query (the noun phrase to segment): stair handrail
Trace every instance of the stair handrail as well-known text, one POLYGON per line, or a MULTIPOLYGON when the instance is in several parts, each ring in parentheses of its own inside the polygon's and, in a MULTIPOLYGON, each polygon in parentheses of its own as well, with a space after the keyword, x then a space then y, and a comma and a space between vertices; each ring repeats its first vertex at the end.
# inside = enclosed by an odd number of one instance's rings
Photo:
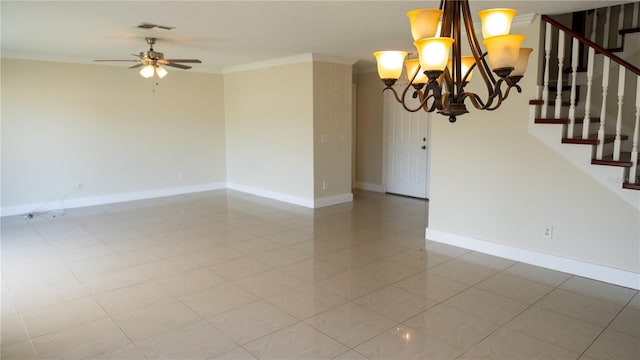
POLYGON ((551 24, 555 27, 560 29, 567 34, 577 39, 581 42, 590 47, 594 48, 594 50, 605 55, 615 62, 619 64, 636 75, 640 76, 640 68, 637 67, 614 54, 608 50, 597 44, 580 34, 574 31, 567 27, 550 17, 546 15, 542 15, 541 19, 546 22, 551 24))

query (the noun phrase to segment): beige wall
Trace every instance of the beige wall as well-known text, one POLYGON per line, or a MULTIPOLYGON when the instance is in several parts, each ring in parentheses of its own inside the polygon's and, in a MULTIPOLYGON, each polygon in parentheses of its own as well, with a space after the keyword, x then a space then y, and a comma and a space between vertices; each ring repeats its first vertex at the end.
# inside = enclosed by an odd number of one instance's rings
POLYGON ((352 144, 352 65, 315 61, 313 67, 314 129, 314 177, 315 183, 314 190, 316 199, 351 194, 352 144), (323 181, 328 181, 328 189, 323 189, 323 181))
POLYGON ((135 71, 119 66, 89 65, 2 59, 1 77, 2 93, 2 207, 40 205, 47 200, 56 201, 79 181, 85 186, 81 191, 74 191, 67 196, 68 201, 78 198, 100 198, 120 194, 225 183, 224 97, 222 76, 173 70, 155 86, 156 79, 143 79, 135 71), (178 178, 181 170, 185 178, 178 178))
MULTIPOLYGON (((535 97, 536 74, 531 71, 522 83, 523 94, 513 93, 498 111, 490 112, 475 111, 460 117, 456 124, 449 124, 446 118, 436 115, 432 122, 431 193, 429 208, 429 228, 446 233, 477 239, 633 272, 640 273, 640 212, 631 206, 540 142, 528 132, 528 101, 535 97), (552 239, 543 238, 543 228, 550 224, 554 230, 552 239)), ((539 23, 537 19, 529 29, 516 29, 528 35, 525 45, 537 47, 539 23)), ((535 55, 531 58, 530 69, 537 68, 535 55)))
POLYGON ((262 193, 293 202, 312 203, 314 198, 313 127, 313 62, 308 61, 224 74, 227 153, 227 181, 237 188, 262 193))
POLYGON ((383 157, 383 103, 382 90, 385 86, 380 80, 377 73, 360 73, 355 76, 357 88, 357 121, 356 126, 357 130, 356 139, 356 184, 361 187, 367 188, 376 187, 382 189, 383 179, 382 169, 383 157))

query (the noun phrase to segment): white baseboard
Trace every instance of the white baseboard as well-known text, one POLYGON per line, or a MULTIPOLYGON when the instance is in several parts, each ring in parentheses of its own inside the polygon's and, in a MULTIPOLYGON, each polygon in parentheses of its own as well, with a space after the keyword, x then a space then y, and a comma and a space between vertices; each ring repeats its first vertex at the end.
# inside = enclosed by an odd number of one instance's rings
POLYGON ((230 189, 262 197, 310 208, 318 208, 353 201, 353 193, 337 195, 316 199, 308 199, 251 187, 233 183, 210 183, 182 187, 158 189, 137 192, 121 193, 98 196, 66 199, 62 202, 59 200, 47 202, 44 206, 42 203, 26 204, 2 207, 0 210, 1 217, 25 214, 36 211, 41 212, 53 210, 76 208, 147 199, 156 198, 223 189, 230 189))
POLYGON ((58 200, 49 202, 44 205, 42 203, 26 204, 2 207, 1 212, 1 217, 24 214, 35 211, 45 211, 76 208, 139 200, 179 195, 215 190, 225 189, 227 184, 221 183, 207 183, 180 187, 149 190, 134 192, 120 193, 98 196, 75 198, 66 199, 63 201, 58 200))
POLYGON ((346 193, 348 194, 335 195, 317 199, 314 200, 314 208, 318 208, 323 207, 339 204, 353 202, 353 193, 346 193))
POLYGON ((384 186, 380 184, 376 184, 360 182, 356 182, 354 185, 355 188, 368 191, 383 193, 385 192, 384 187, 384 186))
POLYGON ((309 199, 271 191, 238 184, 236 183, 227 183, 227 188, 233 190, 242 192, 270 199, 284 202, 309 208, 319 208, 342 203, 351 202, 353 201, 353 195, 352 193, 337 195, 316 199, 309 199))
POLYGON ((314 208, 314 200, 306 198, 298 197, 276 192, 266 190, 252 187, 234 183, 227 183, 227 188, 230 189, 266 198, 289 203, 310 208, 314 208))
POLYGON ((425 235, 426 239, 488 254, 513 260, 550 269, 564 272, 626 287, 636 289, 640 289, 640 274, 633 272, 563 257, 497 243, 449 233, 433 229, 426 228, 425 235))

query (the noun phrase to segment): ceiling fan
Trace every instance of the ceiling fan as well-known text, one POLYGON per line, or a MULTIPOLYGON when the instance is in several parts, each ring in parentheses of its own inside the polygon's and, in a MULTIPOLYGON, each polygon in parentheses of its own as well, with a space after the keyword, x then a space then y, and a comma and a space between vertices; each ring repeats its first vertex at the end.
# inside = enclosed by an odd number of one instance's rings
POLYGON ((137 61, 133 59, 127 60, 93 60, 97 62, 110 62, 114 61, 135 62, 138 63, 128 68, 131 69, 144 66, 140 71, 140 75, 146 78, 152 77, 155 73, 158 77, 163 78, 168 72, 162 66, 176 67, 182 69, 189 69, 192 67, 181 63, 201 63, 201 61, 197 59, 165 59, 163 53, 154 50, 153 46, 156 42, 157 38, 153 37, 146 37, 145 40, 150 47, 148 51, 140 52, 138 55, 134 54, 131 55, 138 57, 137 61))

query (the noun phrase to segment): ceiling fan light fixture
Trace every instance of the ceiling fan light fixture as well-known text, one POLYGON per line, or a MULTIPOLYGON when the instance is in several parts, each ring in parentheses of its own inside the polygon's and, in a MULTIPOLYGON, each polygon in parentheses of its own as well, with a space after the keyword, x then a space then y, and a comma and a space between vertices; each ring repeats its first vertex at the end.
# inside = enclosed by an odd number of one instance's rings
POLYGON ((156 75, 160 78, 164 78, 168 73, 168 71, 163 67, 158 65, 155 69, 156 75))
POLYGON ((203 63, 198 59, 181 58, 179 59, 165 59, 163 53, 154 50, 153 46, 158 38, 148 37, 145 39, 150 47, 148 51, 139 52, 139 55, 131 54, 135 57, 138 57, 138 60, 93 60, 96 61, 113 61, 134 62, 138 63, 128 68, 132 69, 142 67, 138 73, 144 78, 151 78, 155 74, 160 78, 164 78, 168 73, 164 66, 169 66, 186 70, 191 69, 191 66, 185 65, 182 63, 203 63))
POLYGON ((147 78, 149 78, 153 76, 155 70, 153 66, 154 65, 148 64, 141 69, 139 73, 142 77, 147 78))

